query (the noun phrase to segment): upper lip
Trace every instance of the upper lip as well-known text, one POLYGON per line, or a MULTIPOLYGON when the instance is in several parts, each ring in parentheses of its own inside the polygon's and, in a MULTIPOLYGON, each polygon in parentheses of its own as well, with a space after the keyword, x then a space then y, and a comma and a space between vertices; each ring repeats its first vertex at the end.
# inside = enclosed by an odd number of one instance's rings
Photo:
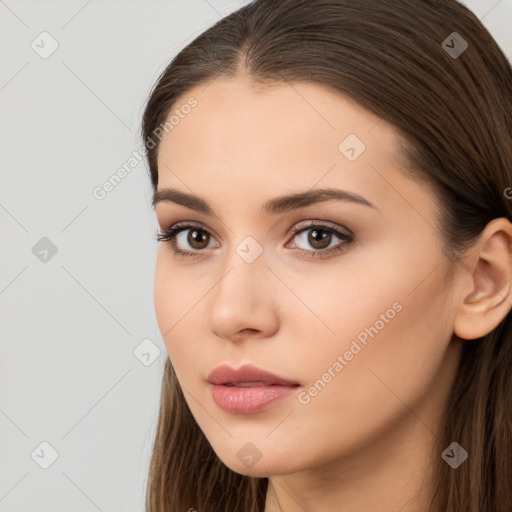
POLYGON ((225 364, 217 367, 208 375, 207 380, 209 383, 218 385, 227 384, 235 384, 249 382, 261 382, 261 385, 273 385, 292 386, 299 385, 298 383, 282 378, 271 373, 263 369, 258 368, 249 364, 244 365, 237 369, 235 369, 225 364))

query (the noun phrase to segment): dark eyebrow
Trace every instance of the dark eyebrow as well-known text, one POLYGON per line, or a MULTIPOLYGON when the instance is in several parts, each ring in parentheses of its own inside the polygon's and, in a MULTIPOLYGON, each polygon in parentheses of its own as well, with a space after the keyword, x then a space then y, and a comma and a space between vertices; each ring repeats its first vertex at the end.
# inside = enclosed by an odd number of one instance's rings
MULTIPOLYGON (((262 207, 262 212, 271 215, 275 215, 313 204, 333 200, 337 200, 359 204, 379 210, 377 207, 365 198, 358 194, 337 189, 328 188, 326 189, 318 189, 281 196, 272 199, 266 202, 262 207)), ((206 201, 195 195, 183 192, 170 188, 166 188, 155 191, 152 202, 153 208, 157 203, 164 202, 172 202, 207 215, 214 215, 214 213, 206 201)))

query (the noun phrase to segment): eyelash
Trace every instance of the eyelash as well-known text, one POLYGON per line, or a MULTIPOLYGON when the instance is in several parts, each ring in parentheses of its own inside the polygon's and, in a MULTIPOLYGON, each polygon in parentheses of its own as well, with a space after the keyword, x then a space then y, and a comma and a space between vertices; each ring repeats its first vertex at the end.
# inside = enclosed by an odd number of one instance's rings
MULTIPOLYGON (((318 222, 309 224, 299 223, 290 232, 291 239, 302 232, 316 228, 333 233, 335 235, 343 241, 330 249, 322 250, 310 250, 298 249, 298 253, 302 256, 313 258, 325 258, 345 250, 354 242, 354 238, 352 234, 344 233, 332 226, 318 222)), ((176 244, 176 237, 179 233, 188 229, 194 229, 211 235, 207 230, 196 225, 184 223, 178 223, 168 228, 157 232, 156 237, 157 241, 169 243, 173 251, 175 256, 195 258, 201 257, 204 250, 184 251, 178 248, 176 244)))

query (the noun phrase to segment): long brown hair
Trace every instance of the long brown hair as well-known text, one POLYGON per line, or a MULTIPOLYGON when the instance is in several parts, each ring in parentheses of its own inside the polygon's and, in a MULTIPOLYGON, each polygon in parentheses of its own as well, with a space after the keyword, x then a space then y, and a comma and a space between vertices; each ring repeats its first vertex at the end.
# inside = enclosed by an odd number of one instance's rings
MULTIPOLYGON (((256 0, 220 20, 181 50, 161 74, 151 92, 143 117, 142 138, 146 145, 150 176, 155 190, 158 183, 157 154, 163 126, 170 112, 192 87, 222 77, 249 76, 254 83, 287 82, 313 82, 344 94, 392 124, 400 135, 409 175, 432 186, 441 207, 437 226, 449 261, 456 262, 462 251, 474 243, 487 223, 498 216, 512 219, 512 205, 505 192, 512 184, 512 69, 502 50, 474 14, 455 0, 256 0)), ((441 432, 437 436, 435 490, 430 510, 436 512, 512 512, 512 329, 510 313, 491 334, 465 343, 441 432), (455 440, 470 454, 467 460, 455 470, 442 460, 440 453, 455 440)), ((230 470, 219 460, 190 413, 171 363, 168 359, 163 377, 159 419, 150 465, 146 501, 147 512, 174 512, 192 510, 203 512, 263 512, 268 479, 241 475, 230 470)))

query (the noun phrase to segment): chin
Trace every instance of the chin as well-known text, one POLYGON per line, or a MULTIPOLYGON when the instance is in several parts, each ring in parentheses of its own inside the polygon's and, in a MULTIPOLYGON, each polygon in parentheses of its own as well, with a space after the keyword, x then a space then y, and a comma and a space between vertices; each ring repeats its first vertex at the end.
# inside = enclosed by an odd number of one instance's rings
POLYGON ((235 457, 235 459, 221 459, 224 464, 231 470, 236 473, 247 476, 259 478, 288 474, 297 470, 298 469, 289 467, 280 460, 264 460, 263 457, 259 460, 251 467, 246 466, 235 457))

